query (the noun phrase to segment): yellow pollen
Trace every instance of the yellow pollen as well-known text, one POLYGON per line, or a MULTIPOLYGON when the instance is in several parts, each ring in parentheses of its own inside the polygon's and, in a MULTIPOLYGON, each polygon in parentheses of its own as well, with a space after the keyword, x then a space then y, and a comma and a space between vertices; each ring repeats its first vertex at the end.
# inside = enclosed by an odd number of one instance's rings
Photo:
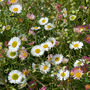
POLYGON ((71 16, 71 20, 74 20, 76 18, 73 16, 71 16))
POLYGON ((40 53, 40 49, 36 49, 35 52, 35 53, 39 54, 37 53, 40 53))
POLYGON ((42 23, 45 23, 47 21, 44 19, 43 18, 42 23))
POLYGON ((34 27, 34 29, 38 29, 38 27, 34 27))
POLYGON ((46 64, 43 68, 45 71, 47 68, 46 64))
POLYGON ((78 78, 80 78, 81 77, 81 73, 79 72, 78 72, 74 75, 78 78))
POLYGON ((47 25, 48 30, 50 28, 52 27, 49 25, 47 25))
POLYGON ((81 65, 82 63, 80 61, 76 64, 81 65))
POLYGON ((48 48, 48 45, 46 44, 42 47, 47 48, 48 48))
POLYGON ((17 73, 14 73, 12 76, 12 78, 13 80, 17 80, 19 77, 17 73))
POLYGON ((79 46, 78 44, 74 44, 74 46, 75 48, 79 46))
POLYGON ((62 71, 61 76, 64 77, 65 75, 64 71, 63 73, 62 71))
POLYGON ((10 52, 10 56, 15 56, 16 54, 16 52, 10 52))
POLYGON ((15 3, 17 1, 15 0, 10 0, 11 3, 15 3))
POLYGON ((12 43, 12 47, 15 48, 17 45, 17 41, 15 41, 12 43))
POLYGON ((23 57, 26 57, 27 55, 27 53, 25 51, 23 54, 23 57))
POLYGON ((18 11, 18 8, 13 8, 13 11, 16 12, 18 11))

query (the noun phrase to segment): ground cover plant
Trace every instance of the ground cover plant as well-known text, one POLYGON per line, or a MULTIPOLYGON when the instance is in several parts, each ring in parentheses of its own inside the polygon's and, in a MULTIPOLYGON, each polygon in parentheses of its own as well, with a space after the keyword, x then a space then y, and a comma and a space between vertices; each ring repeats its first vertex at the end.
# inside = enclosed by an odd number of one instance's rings
POLYGON ((0 0, 0 90, 54 90, 90 90, 90 1, 88 0, 0 0))

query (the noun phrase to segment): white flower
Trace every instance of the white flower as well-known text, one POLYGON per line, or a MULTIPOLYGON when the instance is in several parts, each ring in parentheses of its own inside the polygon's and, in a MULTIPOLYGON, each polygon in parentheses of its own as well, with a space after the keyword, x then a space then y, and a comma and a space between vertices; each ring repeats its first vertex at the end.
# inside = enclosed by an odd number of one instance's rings
POLYGON ((63 70, 61 68, 57 74, 58 81, 59 80, 65 80, 69 78, 69 71, 67 70, 63 70))
POLYGON ((74 64, 74 67, 83 66, 85 62, 85 60, 83 59, 78 59, 80 60, 76 60, 74 64))
POLYGON ((7 52, 7 56, 12 59, 16 58, 17 56, 17 52, 16 51, 8 50, 7 52))
POLYGON ((67 11, 65 7, 62 12, 63 12, 63 16, 66 17, 67 17, 67 11))
POLYGON ((14 4, 18 2, 18 0, 7 0, 11 3, 14 4))
POLYGON ((52 57, 52 61, 55 65, 60 64, 63 60, 63 55, 61 54, 57 54, 52 57))
POLYGON ((11 5, 9 8, 10 11, 14 13, 21 13, 22 9, 22 5, 18 4, 14 4, 16 5, 11 5))
POLYGON ((54 27, 54 25, 50 23, 49 23, 44 26, 45 30, 52 30, 54 27))
POLYGON ((20 83, 22 83, 22 84, 26 82, 26 76, 23 74, 21 74, 21 78, 22 78, 20 83))
POLYGON ((39 69, 39 64, 32 63, 32 67, 34 70, 39 69))
POLYGON ((43 49, 40 45, 37 45, 35 46, 31 49, 31 53, 33 56, 37 56, 38 57, 44 54, 44 50, 43 49))
POLYGON ((76 19, 76 15, 72 15, 69 17, 71 21, 74 21, 76 19))
POLYGON ((51 47, 52 43, 49 41, 42 43, 41 46, 45 51, 48 51, 51 47))
POLYGON ((73 41, 70 45, 70 49, 75 49, 76 50, 77 49, 81 49, 83 45, 83 43, 78 41, 74 42, 73 41))
POLYGON ((32 27, 31 30, 38 30, 42 28, 40 27, 34 26, 36 27, 32 27))
POLYGON ((0 2, 4 1, 5 0, 0 0, 0 2))
POLYGON ((8 44, 9 45, 9 49, 13 51, 17 51, 18 50, 20 45, 21 45, 21 41, 18 37, 15 37, 11 38, 11 39, 8 44))
POLYGON ((51 43, 51 47, 50 45, 51 48, 55 46, 56 44, 56 39, 52 37, 47 40, 48 41, 52 42, 51 43))
POLYGON ((44 17, 40 19, 39 22, 40 25, 46 25, 44 24, 48 23, 48 18, 46 17, 44 17))
POLYGON ((22 76, 21 78, 22 73, 20 71, 16 70, 13 70, 9 73, 8 78, 8 79, 10 83, 19 84, 21 82, 22 76))
POLYGON ((44 63, 41 63, 40 68, 41 73, 45 73, 45 74, 50 71, 51 64, 49 62, 45 61, 44 63))

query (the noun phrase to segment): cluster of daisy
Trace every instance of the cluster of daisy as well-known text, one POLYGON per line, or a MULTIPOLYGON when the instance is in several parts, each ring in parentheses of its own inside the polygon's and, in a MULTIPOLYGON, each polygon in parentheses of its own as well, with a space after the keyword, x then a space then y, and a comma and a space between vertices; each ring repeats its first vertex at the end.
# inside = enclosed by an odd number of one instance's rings
MULTIPOLYGON (((48 23, 48 18, 46 17, 44 17, 40 19, 39 22, 40 25, 44 25, 44 29, 47 30, 51 30, 55 27, 52 23, 48 23)), ((32 27, 31 30, 38 30, 42 28, 40 27, 34 26, 36 27, 32 27)))
POLYGON ((45 42, 39 45, 34 46, 31 50, 31 54, 34 56, 38 57, 43 55, 45 51, 47 51, 51 49, 51 48, 55 46, 56 42, 56 39, 52 37, 50 38, 45 42))
POLYGON ((27 84, 26 80, 26 76, 21 72, 18 70, 13 70, 9 73, 8 78, 9 82, 12 84, 19 84, 21 87, 22 88, 27 84))
POLYGON ((13 37, 13 39, 12 37, 8 43, 9 48, 7 52, 7 56, 12 59, 16 58, 18 54, 18 52, 17 52, 19 48, 19 47, 21 44, 21 40, 17 37, 13 37))

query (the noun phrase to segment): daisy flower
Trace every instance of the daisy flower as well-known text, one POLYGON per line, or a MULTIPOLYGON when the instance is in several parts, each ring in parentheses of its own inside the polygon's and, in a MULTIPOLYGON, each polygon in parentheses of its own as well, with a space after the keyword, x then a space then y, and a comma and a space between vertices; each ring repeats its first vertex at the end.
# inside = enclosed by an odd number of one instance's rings
POLYGON ((46 17, 44 17, 40 19, 39 22, 40 25, 46 25, 44 24, 48 23, 48 18, 46 17))
POLYGON ((44 26, 45 30, 52 30, 54 27, 54 25, 50 23, 49 23, 44 26))
POLYGON ((78 59, 80 60, 76 60, 75 64, 74 62, 74 67, 83 66, 85 62, 85 60, 83 59, 78 59))
POLYGON ((55 65, 60 64, 63 60, 63 55, 61 54, 57 54, 52 57, 52 61, 55 65))
POLYGON ((39 64, 32 63, 32 67, 34 70, 39 69, 39 64))
POLYGON ((44 49, 42 50, 48 51, 51 47, 51 42, 49 41, 50 42, 47 41, 43 43, 42 42, 41 47, 44 49))
POLYGON ((48 41, 52 42, 51 43, 51 47, 50 45, 51 48, 55 46, 56 44, 56 39, 52 37, 47 40, 48 41))
POLYGON ((70 49, 75 49, 73 50, 80 49, 81 49, 83 45, 83 43, 78 41, 75 42, 75 41, 70 44, 70 49))
POLYGON ((23 74, 19 71, 17 70, 13 70, 9 73, 8 78, 8 79, 10 83, 19 84, 21 82, 22 78, 21 75, 23 74))
POLYGON ((9 49, 13 51, 17 51, 18 50, 20 45, 21 45, 21 41, 18 37, 15 37, 11 38, 11 39, 8 44, 9 45, 9 49))
POLYGON ((65 7, 62 12, 64 17, 67 17, 67 9, 65 7))
POLYGON ((45 74, 50 71, 51 64, 49 62, 45 61, 44 63, 41 63, 40 68, 39 66, 41 73, 45 73, 45 74))
POLYGON ((16 58, 17 56, 17 52, 16 51, 8 50, 7 53, 7 57, 11 58, 12 59, 16 58))
POLYGON ((74 21, 76 19, 76 15, 72 15, 69 17, 70 21, 74 21))
POLYGON ((69 71, 67 70, 60 69, 58 73, 57 72, 57 76, 58 80, 65 80, 69 78, 69 71))
POLYGON ((13 4, 15 5, 11 5, 9 8, 10 11, 14 13, 21 13, 22 9, 22 5, 18 4, 13 4))
POLYGON ((74 79, 76 79, 80 80, 81 76, 82 78, 83 72, 81 69, 77 69, 75 70, 74 71, 74 76, 73 74, 74 79))
POLYGON ((18 2, 18 0, 7 0, 12 4, 14 4, 18 2))
POLYGON ((44 50, 43 49, 40 45, 38 45, 34 46, 31 50, 31 54, 34 56, 38 57, 44 54, 44 50))
POLYGON ((34 26, 36 27, 32 27, 31 30, 38 30, 42 28, 40 27, 34 26))

